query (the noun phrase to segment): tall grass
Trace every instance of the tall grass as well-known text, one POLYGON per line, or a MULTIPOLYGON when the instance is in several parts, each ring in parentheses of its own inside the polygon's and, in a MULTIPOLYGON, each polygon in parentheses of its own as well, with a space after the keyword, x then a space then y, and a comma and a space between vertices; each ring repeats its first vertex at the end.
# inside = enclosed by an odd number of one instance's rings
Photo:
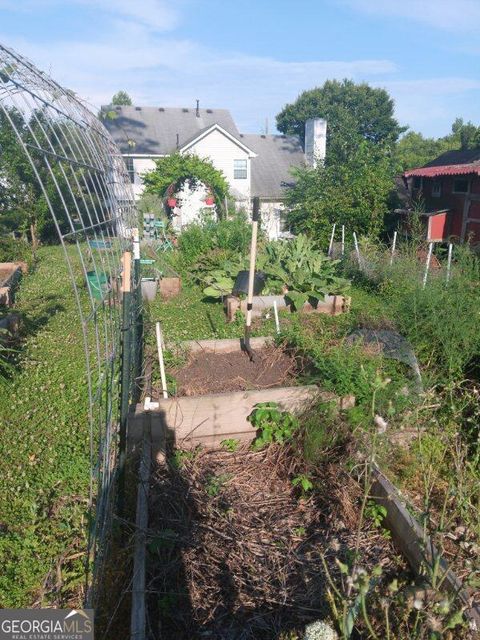
POLYGON ((455 246, 450 281, 446 283, 446 260, 440 255, 440 266, 433 266, 429 273, 426 286, 422 287, 425 268, 424 260, 418 258, 418 244, 405 242, 400 246, 391 265, 389 252, 379 245, 365 243, 362 249, 361 271, 356 267, 356 280, 374 289, 385 306, 387 315, 391 317, 399 332, 409 339, 421 363, 436 382, 447 383, 463 378, 470 367, 480 358, 480 259, 466 246, 455 246))

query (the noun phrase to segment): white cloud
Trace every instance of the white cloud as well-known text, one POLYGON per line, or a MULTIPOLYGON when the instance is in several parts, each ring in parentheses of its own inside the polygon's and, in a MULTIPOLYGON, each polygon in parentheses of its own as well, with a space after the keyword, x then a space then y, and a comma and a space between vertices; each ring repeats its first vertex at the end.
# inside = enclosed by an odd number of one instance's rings
MULTIPOLYGON (((111 17, 123 17, 134 21, 150 29, 160 31, 169 30, 177 26, 179 19, 179 13, 175 6, 179 5, 171 0, 68 0, 68 5, 92 6, 97 11, 111 17)), ((0 7, 10 11, 27 12, 37 12, 42 9, 53 7, 65 8, 65 0, 0 0, 0 7)))
POLYGON ((419 22, 435 28, 451 31, 468 32, 480 32, 480 0, 474 0, 350 0, 339 0, 342 4, 346 4, 357 10, 377 16, 381 15, 419 22))
POLYGON ((383 77, 396 71, 396 65, 387 60, 315 61, 296 62, 279 60, 272 57, 252 56, 237 52, 223 52, 189 41, 158 34, 136 20, 122 19, 115 20, 109 33, 94 40, 71 40, 51 41, 46 44, 34 43, 18 37, 10 44, 32 60, 41 68, 46 69, 56 80, 75 91, 97 106, 106 103, 118 89, 126 89, 137 103, 170 106, 194 105, 195 98, 199 98, 204 106, 231 108, 241 129, 258 131, 268 116, 273 127, 274 116, 287 101, 294 100, 302 90, 321 84, 328 78, 353 78, 359 80, 383 77))

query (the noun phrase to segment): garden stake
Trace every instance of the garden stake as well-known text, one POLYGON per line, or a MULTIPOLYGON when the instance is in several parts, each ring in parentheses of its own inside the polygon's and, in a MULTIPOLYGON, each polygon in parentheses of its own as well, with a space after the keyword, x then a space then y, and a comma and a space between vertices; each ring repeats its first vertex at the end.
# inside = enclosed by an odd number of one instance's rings
POLYGON ((345 244, 345 227, 346 226, 342 225, 341 234, 341 253, 342 257, 344 256, 345 244))
POLYGON ((330 257, 332 252, 333 246, 334 236, 336 227, 336 223, 334 223, 332 229, 329 245, 328 252, 328 254, 326 254, 330 257))
POLYGON ((250 252, 249 281, 248 279, 247 307, 245 333, 244 345, 251 361, 254 362, 254 353, 250 345, 251 321, 252 317, 253 297, 254 282, 256 258, 257 238, 260 204, 258 195, 253 200, 252 225, 252 232, 250 252))
POLYGON ((448 249, 448 258, 447 265, 446 282, 448 283, 450 279, 451 271, 451 264, 452 258, 453 244, 449 242, 448 249))
POLYGON ((162 388, 163 398, 167 400, 168 396, 166 378, 164 365, 163 350, 163 340, 160 322, 156 322, 156 336, 158 355, 160 372, 162 388))
POLYGON ((353 236, 356 254, 357 254, 358 265, 360 266, 360 255, 357 237, 356 232, 353 232, 353 236))
POLYGON ((397 235, 397 231, 394 232, 394 233, 391 251, 390 265, 394 264, 393 263, 395 250, 396 248, 397 235))
POLYGON ((426 261, 425 271, 423 281, 423 288, 427 287, 426 286, 427 280, 433 249, 433 244, 434 243, 430 242, 426 261))
POLYGON ((274 299, 273 305, 274 309, 274 313, 276 329, 277 334, 281 333, 280 332, 279 316, 278 315, 277 301, 275 300, 274 299))

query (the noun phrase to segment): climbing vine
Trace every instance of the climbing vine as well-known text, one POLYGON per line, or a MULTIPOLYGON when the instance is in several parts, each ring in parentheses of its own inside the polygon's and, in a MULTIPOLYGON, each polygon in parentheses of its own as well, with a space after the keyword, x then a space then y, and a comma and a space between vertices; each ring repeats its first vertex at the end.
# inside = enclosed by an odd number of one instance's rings
POLYGON ((189 181, 192 187, 201 182, 211 190, 216 202, 223 204, 225 199, 228 195, 228 184, 222 172, 215 168, 209 160, 202 159, 195 155, 182 155, 178 153, 157 160, 155 169, 144 174, 143 178, 146 192, 162 197, 168 192, 168 195, 178 190, 184 182, 189 181))

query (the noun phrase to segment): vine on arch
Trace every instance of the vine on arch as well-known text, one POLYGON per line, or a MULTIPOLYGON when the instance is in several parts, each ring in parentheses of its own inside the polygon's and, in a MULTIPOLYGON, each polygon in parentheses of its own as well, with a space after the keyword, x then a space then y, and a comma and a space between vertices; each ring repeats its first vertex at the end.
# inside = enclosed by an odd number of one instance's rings
POLYGON ((216 203, 222 205, 229 192, 227 180, 221 171, 215 168, 209 160, 200 158, 195 155, 177 153, 157 160, 155 169, 142 175, 145 186, 145 191, 161 197, 170 196, 179 189, 184 182, 188 180, 193 186, 198 183, 202 183, 211 191, 216 203))

